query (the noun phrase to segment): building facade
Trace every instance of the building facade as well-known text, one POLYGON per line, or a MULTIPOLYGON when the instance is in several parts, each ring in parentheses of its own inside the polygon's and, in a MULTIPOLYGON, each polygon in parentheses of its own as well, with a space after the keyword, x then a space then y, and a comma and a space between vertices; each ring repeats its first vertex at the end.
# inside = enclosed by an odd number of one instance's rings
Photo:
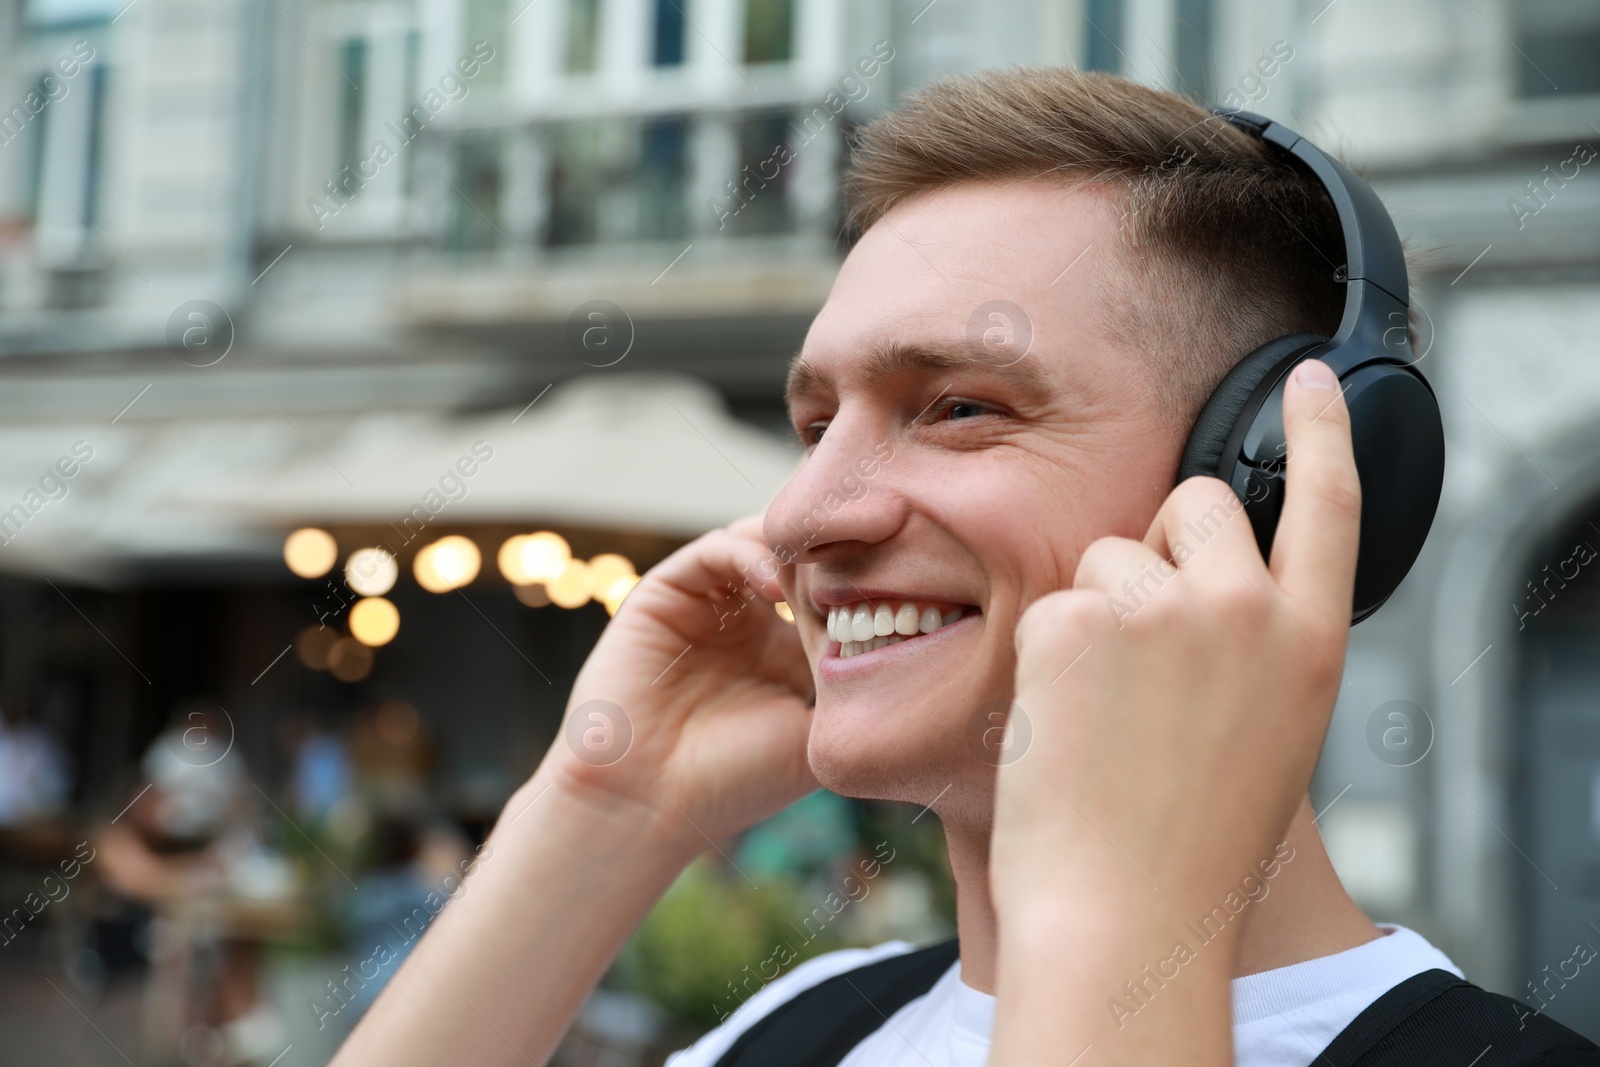
MULTIPOLYGON (((1412 576, 1384 611, 1355 630, 1340 703, 1314 789, 1321 826, 1347 884, 1375 914, 1420 928, 1479 980, 1600 1038, 1600 987, 1577 946, 1600 943, 1600 579, 1593 576, 1600 520, 1600 10, 1560 0, 1080 0, 1020 0, 1002 7, 956 0, 15 0, 0 5, 0 416, 11 497, 75 440, 97 448, 76 500, 52 506, 53 535, 5 560, 24 575, 77 568, 133 580, 154 562, 273 559, 286 516, 207 512, 205 486, 337 448, 365 418, 397 410, 440 423, 466 412, 516 411, 557 382, 613 367, 698 377, 733 414, 776 433, 780 380, 843 255, 838 187, 850 129, 907 90, 944 73, 1011 63, 1079 63, 1281 118, 1368 173, 1421 264, 1412 289, 1426 322, 1422 360, 1444 410, 1449 451, 1445 492, 1434 531, 1412 576)), ((730 515, 721 497, 660 531, 679 537, 730 515)))

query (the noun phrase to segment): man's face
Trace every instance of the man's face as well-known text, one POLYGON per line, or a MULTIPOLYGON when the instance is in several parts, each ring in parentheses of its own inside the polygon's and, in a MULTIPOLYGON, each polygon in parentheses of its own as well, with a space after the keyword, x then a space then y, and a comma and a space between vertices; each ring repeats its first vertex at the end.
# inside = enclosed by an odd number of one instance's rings
MULTIPOLYGON (((791 386, 790 416, 808 445, 808 457, 766 512, 765 535, 780 559, 795 559, 780 575, 818 685, 808 756, 821 783, 843 794, 927 803, 950 787, 938 804, 942 815, 985 819, 990 811, 997 731, 1013 695, 1013 630, 1027 604, 1051 591, 1070 586, 1081 550, 1102 535, 1141 538, 1167 491, 1188 426, 1177 426, 1156 405, 1144 359, 1117 346, 1103 328, 1117 207, 1103 192, 1036 182, 962 185, 906 200, 869 228, 851 252, 806 339, 791 386), (895 633, 879 639, 881 606, 892 614, 895 633), (1009 302, 992 318, 973 314, 992 301, 1009 302), (829 612, 846 613, 829 638, 829 612)), ((1063 669, 1082 650, 1061 649, 1063 669)))

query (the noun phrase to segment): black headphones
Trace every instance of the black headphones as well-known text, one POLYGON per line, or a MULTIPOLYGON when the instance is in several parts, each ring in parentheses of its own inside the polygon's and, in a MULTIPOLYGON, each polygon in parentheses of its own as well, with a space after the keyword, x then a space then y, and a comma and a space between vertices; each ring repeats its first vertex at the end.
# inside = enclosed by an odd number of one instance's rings
POLYGON ((1362 493, 1359 548, 1351 624, 1367 617, 1386 601, 1412 566, 1426 538, 1440 498, 1444 466, 1444 436, 1435 393, 1413 363, 1408 330, 1409 292, 1406 264, 1393 220, 1369 185, 1336 160, 1282 124, 1253 113, 1214 107, 1212 112, 1247 133, 1273 145, 1319 180, 1336 208, 1345 243, 1346 263, 1335 275, 1347 287, 1343 315, 1333 338, 1298 333, 1271 340, 1244 357, 1221 381, 1199 415, 1180 460, 1178 479, 1205 474, 1225 480, 1242 500, 1264 557, 1269 553, 1284 501, 1286 444, 1282 418, 1283 387, 1290 369, 1306 358, 1319 358, 1335 371, 1350 413, 1354 451, 1362 493))

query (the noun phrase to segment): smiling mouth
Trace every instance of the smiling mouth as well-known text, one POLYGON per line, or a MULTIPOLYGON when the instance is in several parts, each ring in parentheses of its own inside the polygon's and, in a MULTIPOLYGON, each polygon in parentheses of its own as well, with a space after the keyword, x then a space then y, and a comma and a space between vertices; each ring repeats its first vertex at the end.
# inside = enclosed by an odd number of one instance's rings
POLYGON ((828 608, 827 632, 830 639, 839 642, 837 657, 848 658, 886 646, 929 634, 960 619, 970 611, 967 607, 905 601, 864 601, 828 608))

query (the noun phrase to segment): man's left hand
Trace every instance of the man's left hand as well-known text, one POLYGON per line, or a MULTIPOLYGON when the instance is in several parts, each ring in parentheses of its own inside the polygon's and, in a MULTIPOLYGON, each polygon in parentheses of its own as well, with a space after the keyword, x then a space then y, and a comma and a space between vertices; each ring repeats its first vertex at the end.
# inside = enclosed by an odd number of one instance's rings
MULTIPOLYGON (((1110 537, 1092 543, 1081 558, 1072 587, 1031 604, 1019 624, 1016 704, 1031 725, 1030 747, 1000 768, 990 874, 1000 925, 1000 998, 1005 1019, 1008 980, 1016 990, 1061 941, 1083 950, 1059 962, 1082 971, 1089 989, 1104 987, 1093 1008, 1104 1023, 1104 1002, 1153 950, 1170 949, 1183 919, 1207 912, 1273 851, 1306 793, 1337 695, 1348 633, 1359 530, 1360 496, 1346 406, 1327 365, 1311 359, 1297 366, 1284 396, 1288 445, 1286 497, 1269 564, 1263 560, 1242 503, 1227 485, 1214 478, 1188 478, 1167 497, 1143 542, 1110 537)), ((1214 952, 1206 968, 1225 999, 1233 960, 1214 952)), ((1184 1038, 1193 1042, 1227 1024, 1225 1013, 1184 1038)), ((1181 1043, 1189 1062, 1223 1062, 1181 1043)), ((998 1025, 996 1051, 1020 1050, 998 1025)), ((1197 979, 1195 1010, 1213 1013, 1197 979)), ((1169 1021, 1178 1025, 1184 1010, 1176 1003, 1169 1021)))

